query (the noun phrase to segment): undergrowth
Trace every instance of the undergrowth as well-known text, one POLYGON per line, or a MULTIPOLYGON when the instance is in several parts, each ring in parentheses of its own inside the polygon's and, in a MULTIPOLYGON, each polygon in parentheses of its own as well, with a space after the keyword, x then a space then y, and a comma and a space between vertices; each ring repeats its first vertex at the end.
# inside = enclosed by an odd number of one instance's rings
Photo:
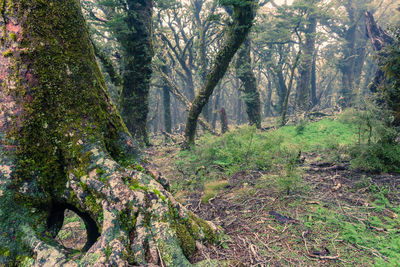
POLYGON ((400 207, 394 205, 386 198, 387 188, 383 187, 379 188, 374 184, 365 184, 369 191, 365 198, 370 198, 372 204, 365 207, 355 206, 338 207, 336 204, 325 205, 319 205, 313 208, 311 213, 305 216, 304 221, 305 226, 317 232, 331 233, 337 239, 341 239, 342 241, 369 252, 374 256, 375 266, 399 266, 400 262, 400 222, 399 217, 400 211, 400 207))
POLYGON ((287 170, 287 179, 290 179, 290 175, 297 166, 296 162, 298 158, 299 152, 298 147, 285 141, 285 136, 279 132, 258 133, 254 127, 243 127, 234 131, 227 133, 222 136, 217 138, 211 135, 205 135, 200 139, 196 148, 190 151, 183 151, 179 153, 179 158, 176 162, 177 168, 186 175, 192 176, 185 185, 180 184, 180 186, 191 187, 196 188, 196 185, 202 187, 205 182, 209 180, 213 180, 229 177, 240 171, 253 170, 269 171, 274 172, 283 169, 287 170))
MULTIPOLYGON (((311 192, 314 185, 306 183, 302 178, 304 171, 302 167, 303 157, 309 153, 319 156, 318 161, 335 163, 342 162, 350 162, 350 168, 372 172, 400 172, 400 145, 395 141, 397 136, 396 129, 390 127, 390 117, 378 108, 366 105, 357 109, 349 109, 337 118, 326 118, 316 122, 301 121, 298 125, 287 126, 271 131, 260 131, 248 126, 239 128, 218 137, 207 135, 202 136, 193 150, 179 152, 175 166, 184 178, 173 181, 171 189, 175 192, 202 191, 201 201, 205 203, 211 201, 215 196, 228 190, 238 198, 256 198, 258 193, 265 190, 277 201, 271 209, 275 210, 278 203, 301 196, 311 197, 318 192, 311 192), (240 179, 247 179, 252 172, 261 172, 261 177, 256 181, 240 181, 240 179)), ((379 186, 365 177, 359 181, 353 180, 355 188, 343 186, 335 202, 319 199, 313 207, 296 202, 296 215, 299 206, 303 211, 297 217, 303 226, 311 230, 309 240, 322 246, 326 244, 331 251, 338 252, 343 263, 355 261, 347 250, 350 245, 354 251, 358 251, 360 265, 371 265, 372 261, 378 266, 400 266, 400 207, 389 200, 394 193, 384 186, 379 186), (362 192, 366 205, 355 205, 346 201, 345 194, 349 200, 354 192, 362 192)), ((308 231, 300 226, 300 236, 308 231)), ((275 230, 279 230, 282 225, 274 224, 275 230)), ((314 249, 310 243, 309 251, 314 249)), ((331 187, 323 189, 330 191, 331 187)))

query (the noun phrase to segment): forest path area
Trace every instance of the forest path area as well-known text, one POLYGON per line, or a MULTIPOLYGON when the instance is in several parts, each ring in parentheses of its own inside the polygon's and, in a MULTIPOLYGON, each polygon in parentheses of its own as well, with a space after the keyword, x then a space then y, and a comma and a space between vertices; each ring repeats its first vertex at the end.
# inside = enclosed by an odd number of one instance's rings
MULTIPOLYGON (((175 163, 180 160, 180 147, 161 137, 154 145, 145 151, 153 169, 158 169, 171 184, 171 190, 177 199, 197 215, 222 227, 224 233, 216 246, 206 247, 194 256, 193 261, 208 259, 220 259, 220 266, 369 266, 375 263, 391 263, 391 258, 387 256, 386 245, 400 241, 392 236, 400 233, 399 210, 399 202, 400 176, 385 174, 377 175, 351 170, 348 163, 337 164, 326 161, 321 153, 302 152, 299 158, 299 167, 302 178, 301 186, 288 194, 278 192, 271 181, 273 174, 268 171, 250 170, 240 170, 229 176, 221 174, 223 170, 220 165, 211 166, 218 175, 207 169, 208 175, 220 177, 215 181, 199 183, 195 181, 205 167, 201 166, 191 174, 186 172, 175 163), (196 185, 186 187, 192 183, 196 185)), ((392 256, 397 261, 398 254, 392 256)))

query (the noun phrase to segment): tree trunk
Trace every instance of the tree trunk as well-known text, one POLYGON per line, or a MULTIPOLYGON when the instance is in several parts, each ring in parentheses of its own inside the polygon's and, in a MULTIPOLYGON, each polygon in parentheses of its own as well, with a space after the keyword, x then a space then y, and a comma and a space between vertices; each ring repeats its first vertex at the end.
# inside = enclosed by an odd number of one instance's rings
POLYGON ((291 67, 290 77, 289 79, 289 83, 283 104, 282 108, 281 119, 281 126, 283 126, 286 124, 287 120, 286 115, 287 115, 289 99, 293 85, 294 74, 298 64, 301 56, 301 52, 299 51, 296 56, 295 61, 291 67))
POLYGON ((342 74, 342 86, 341 95, 342 99, 340 105, 344 108, 349 107, 352 103, 354 99, 354 72, 356 53, 356 42, 358 21, 357 16, 358 16, 357 9, 355 5, 352 1, 348 1, 345 3, 345 7, 349 20, 349 24, 347 30, 345 30, 344 37, 345 41, 342 48, 343 58, 339 62, 339 68, 342 74))
POLYGON ((313 61, 315 48, 315 37, 317 21, 315 17, 311 15, 308 21, 307 27, 305 31, 305 41, 304 46, 302 49, 302 57, 300 61, 299 68, 299 83, 297 93, 297 109, 302 112, 309 111, 310 103, 311 82, 313 61))
MULTIPOLYGON (((164 118, 164 129, 167 133, 171 133, 172 131, 171 106, 171 102, 169 85, 168 80, 167 82, 165 78, 163 78, 163 98, 164 118)), ((167 75, 168 69, 166 65, 162 65, 161 70, 162 72, 167 75)))
POLYGON ((125 54, 123 58, 125 67, 123 81, 123 87, 120 98, 120 104, 121 114, 128 129, 136 140, 147 145, 150 144, 147 131, 147 116, 149 111, 148 104, 148 96, 150 88, 150 80, 152 72, 151 63, 153 53, 152 40, 152 14, 153 4, 152 0, 145 0, 139 1, 129 0, 126 7, 127 9, 124 20, 126 24, 127 29, 117 29, 116 36, 125 54))
POLYGON ((277 112, 280 114, 282 114, 285 97, 287 93, 287 88, 283 73, 283 67, 281 63, 276 69, 276 74, 275 78, 276 90, 278 97, 278 102, 276 108, 277 112))
POLYGON ((221 129, 221 133, 223 134, 227 132, 228 130, 228 121, 226 112, 224 107, 223 106, 220 110, 221 129))
POLYGON ((218 115, 218 108, 220 101, 221 95, 223 87, 222 88, 221 83, 219 83, 216 94, 214 104, 214 108, 212 113, 211 114, 213 115, 212 126, 214 130, 216 128, 216 124, 218 115))
POLYGON ((267 95, 265 102, 265 108, 264 113, 265 117, 273 116, 271 108, 271 103, 272 91, 272 87, 271 80, 268 80, 267 95))
POLYGON ((191 214, 170 195, 151 173, 134 163, 137 159, 138 149, 110 100, 104 80, 97 64, 78 0, 49 0, 45 1, 7 0, 3 5, 0 31, 3 39, 0 48, 0 169, 0 265, 18 265, 30 263, 39 266, 117 266, 140 265, 191 266, 187 259, 195 250, 199 242, 216 240, 211 225, 191 214), (73 210, 84 220, 89 238, 83 251, 76 254, 55 243, 53 239, 62 226, 65 209, 73 210))
POLYGON ((185 140, 183 147, 188 148, 194 144, 194 142, 198 118, 204 106, 207 102, 217 84, 224 75, 232 58, 240 46, 244 41, 252 25, 254 14, 254 0, 243 2, 233 1, 233 22, 228 26, 227 33, 227 39, 217 54, 212 68, 207 76, 207 79, 193 101, 189 112, 185 129, 185 140))
POLYGON ((317 85, 316 66, 316 54, 314 50, 314 52, 311 73, 311 89, 310 93, 311 99, 311 108, 315 106, 317 103, 317 85))
POLYGON ((261 127, 261 112, 260 95, 257 86, 256 78, 253 72, 251 64, 250 47, 250 42, 249 38, 246 38, 243 45, 238 52, 236 64, 236 71, 237 75, 243 84, 245 95, 244 99, 246 104, 246 110, 248 117, 250 125, 255 125, 259 130, 261 127))

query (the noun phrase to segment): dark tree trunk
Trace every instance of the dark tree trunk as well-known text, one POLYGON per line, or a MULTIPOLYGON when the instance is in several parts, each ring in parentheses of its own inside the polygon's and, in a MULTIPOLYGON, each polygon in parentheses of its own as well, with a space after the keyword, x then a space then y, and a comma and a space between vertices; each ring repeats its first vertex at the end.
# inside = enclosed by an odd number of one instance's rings
POLYGON ((272 88, 272 84, 270 80, 268 80, 267 95, 265 104, 265 108, 264 113, 266 117, 274 115, 272 113, 271 106, 272 88))
POLYGON ((164 116, 164 128, 167 133, 171 133, 172 131, 171 114, 171 110, 170 106, 171 106, 170 96, 170 92, 169 88, 164 85, 163 90, 163 98, 164 116))
MULTIPOLYGON (((171 108, 171 102, 169 85, 168 80, 167 82, 165 78, 163 78, 163 98, 164 118, 164 129, 167 133, 171 133, 172 131, 172 127, 171 108)), ((168 69, 166 65, 161 66, 161 71, 166 75, 167 75, 168 69)))
POLYGON ((288 85, 286 94, 284 100, 282 108, 281 119, 281 126, 283 126, 286 124, 287 120, 286 115, 287 115, 289 99, 293 85, 294 76, 295 70, 296 69, 300 59, 301 55, 300 51, 299 51, 295 59, 295 61, 291 67, 291 71, 289 81, 289 85, 288 85))
POLYGON ((283 73, 283 66, 281 65, 279 65, 277 69, 276 74, 275 80, 277 79, 277 81, 275 81, 276 87, 276 91, 278 96, 278 102, 276 108, 278 113, 281 114, 283 110, 283 108, 285 97, 287 93, 287 88, 283 73))
POLYGON ((244 98, 246 105, 246 110, 248 117, 250 125, 256 125, 257 129, 261 128, 261 114, 260 95, 257 86, 256 78, 253 72, 251 64, 250 47, 250 42, 249 38, 246 38, 243 45, 239 50, 237 54, 236 69, 237 75, 243 84, 245 94, 244 98))
POLYGON ((227 132, 228 130, 228 122, 227 115, 225 110, 226 109, 222 107, 220 110, 221 129, 221 133, 223 134, 227 132))
POLYGON ((244 41, 252 25, 254 14, 254 1, 248 1, 244 3, 240 2, 239 4, 235 2, 233 4, 233 22, 228 26, 227 33, 227 39, 217 54, 212 68, 207 76, 207 79, 193 101, 188 116, 185 131, 185 143, 183 146, 187 148, 194 145, 197 122, 199 116, 204 106, 213 92, 215 87, 224 75, 232 58, 240 46, 244 41))
POLYGON ((299 64, 299 82, 297 90, 297 101, 296 105, 298 110, 302 112, 305 112, 309 110, 310 104, 311 81, 312 73, 313 61, 315 50, 315 38, 317 21, 315 17, 311 15, 308 21, 308 24, 305 31, 305 42, 302 49, 302 57, 299 64))
POLYGON ((153 4, 152 0, 144 0, 140 1, 128 0, 126 8, 127 8, 124 21, 129 30, 123 29, 115 33, 124 53, 123 62, 124 60, 124 68, 123 87, 120 98, 120 107, 122 116, 128 129, 136 140, 147 145, 150 144, 147 131, 147 116, 149 111, 148 104, 148 97, 150 86, 150 80, 152 72, 151 63, 153 53, 152 40, 152 14, 153 4))
POLYGON ((191 266, 187 258, 196 250, 196 242, 216 240, 211 225, 197 218, 176 201, 157 181, 156 176, 134 165, 138 151, 134 141, 111 102, 103 77, 97 64, 78 0, 54 0, 40 1, 10 0, 4 2, 0 24, 0 34, 3 38, 0 47, 0 209, 0 251, 0 265, 19 266, 22 260, 38 266, 115 266, 142 265, 191 266), (65 208, 74 211, 84 220, 87 230, 88 240, 83 251, 73 254, 62 246, 55 243, 53 239, 62 226, 65 208))

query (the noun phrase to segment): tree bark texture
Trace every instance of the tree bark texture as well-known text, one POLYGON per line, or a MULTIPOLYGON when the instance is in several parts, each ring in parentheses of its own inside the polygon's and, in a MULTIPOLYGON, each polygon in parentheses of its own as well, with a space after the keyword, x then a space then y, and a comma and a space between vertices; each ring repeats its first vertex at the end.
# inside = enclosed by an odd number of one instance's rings
POLYGON ((152 37, 152 18, 153 0, 139 0, 141 1, 128 0, 127 2, 124 20, 126 28, 118 29, 115 30, 116 37, 121 45, 124 54, 123 58, 124 70, 122 91, 120 97, 120 108, 123 119, 129 130, 135 139, 144 144, 149 144, 147 128, 147 118, 149 110, 148 104, 148 96, 150 88, 150 80, 152 72, 151 63, 153 54, 152 37))
POLYGON ((192 266, 187 259, 201 242, 216 240, 212 225, 194 216, 175 200, 158 181, 163 180, 134 162, 138 159, 138 148, 111 101, 102 75, 95 59, 94 52, 78 0, 2 0, 0 24, 1 39, 0 50, 0 219, 0 265, 15 266, 32 264, 36 266, 117 266, 140 265, 192 266), (89 238, 83 251, 71 251, 56 243, 53 239, 62 226, 65 209, 73 210, 84 220, 89 238))
POLYGON ((232 58, 240 46, 244 41, 252 25, 254 14, 254 1, 233 1, 233 22, 228 26, 226 39, 222 47, 217 54, 213 66, 207 76, 206 82, 202 86, 191 105, 188 116, 185 131, 185 142, 184 147, 187 148, 194 145, 197 122, 199 116, 204 106, 207 102, 217 84, 224 75, 232 58))
POLYGON ((253 72, 251 64, 250 46, 250 42, 249 38, 246 38, 243 45, 239 50, 237 54, 236 68, 236 72, 239 78, 243 84, 245 96, 244 95, 244 100, 246 104, 246 111, 248 116, 249 124, 254 125, 259 129, 261 128, 261 112, 260 95, 257 86, 256 78, 253 72))
POLYGON ((315 50, 315 38, 317 21, 314 15, 310 15, 308 20, 308 24, 305 31, 305 42, 302 49, 302 56, 299 63, 299 81, 297 93, 297 110, 301 112, 307 112, 310 107, 310 101, 311 83, 312 73, 313 61, 315 50))

